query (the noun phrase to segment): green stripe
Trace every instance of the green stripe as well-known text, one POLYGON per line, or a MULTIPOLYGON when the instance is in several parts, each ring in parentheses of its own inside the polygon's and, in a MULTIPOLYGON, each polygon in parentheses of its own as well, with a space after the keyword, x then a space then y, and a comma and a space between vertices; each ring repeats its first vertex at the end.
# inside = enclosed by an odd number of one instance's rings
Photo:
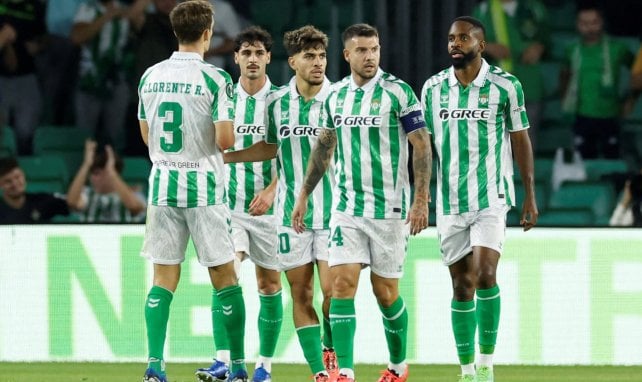
MULTIPOLYGON (((489 145, 488 138, 488 122, 485 120, 478 120, 477 125, 479 148, 479 162, 476 173, 477 177, 477 187, 478 191, 477 200, 480 209, 488 208, 489 206, 488 194, 486 191, 488 184, 488 178, 486 162, 485 162, 488 152, 489 145)), ((490 107, 489 103, 490 97, 489 93, 490 89, 487 85, 480 89, 477 108, 481 109, 490 107), (479 101, 482 98, 488 101, 483 106, 479 101)))
POLYGON ((167 205, 176 207, 178 202, 177 198, 178 188, 178 182, 179 172, 175 170, 170 170, 168 174, 167 205))
MULTIPOLYGON (((247 162, 243 164, 245 176, 245 196, 244 211, 248 213, 250 204, 255 194, 255 186, 254 162, 247 162)), ((254 122, 254 117, 256 106, 256 99, 252 97, 248 97, 246 101, 245 108, 244 123, 249 124, 254 122)), ((250 147, 253 143, 253 136, 248 134, 243 137, 243 147, 250 147)))
POLYGON ((216 183, 215 176, 214 172, 208 172, 206 173, 207 181, 207 205, 214 205, 216 201, 216 183))
MULTIPOLYGON (((347 197, 346 178, 345 169, 342 167, 340 172, 337 186, 340 190, 339 199, 337 206, 337 210, 340 211, 345 212, 347 207, 347 197)), ((343 127, 339 127, 337 130, 337 157, 339 163, 346 163, 344 144, 345 146, 349 142, 344 142, 342 133, 343 127)), ((345 86, 340 89, 335 99, 336 108, 336 115, 342 115, 343 111, 344 102, 338 103, 336 101, 341 100, 345 101, 348 88, 349 87, 345 86)), ((332 115, 330 115, 328 119, 332 122, 332 115)))
MULTIPOLYGON (((286 211, 292 211, 295 200, 294 189, 295 191, 294 161, 292 149, 292 137, 288 137, 281 140, 280 150, 282 161, 285 165, 282 167, 284 178, 286 185, 286 193, 283 208, 284 214, 282 222, 283 226, 291 226, 291 217, 286 211)), ((289 93, 280 99, 280 115, 282 116, 286 115, 286 117, 281 117, 279 125, 289 125, 289 114, 290 102, 289 93)))
POLYGON ((152 189, 152 205, 158 205, 159 192, 160 184, 160 173, 161 175, 160 169, 157 168, 155 173, 154 175, 152 189))
MULTIPOLYGON (((381 160, 381 137, 380 137, 382 126, 369 128, 368 134, 369 138, 371 164, 372 184, 374 199, 375 218, 385 218, 386 203, 384 194, 383 171, 381 160)), ((375 109, 372 105, 382 105, 382 100, 383 88, 377 84, 373 92, 369 114, 372 115, 378 115, 380 106, 375 109)), ((391 127, 395 125, 389 124, 389 131, 396 130, 391 127)), ((391 116, 395 113, 390 113, 391 119, 394 120, 391 116)), ((389 158, 392 160, 392 156, 389 158)))
POLYGON ((235 209, 237 201, 237 190, 238 186, 237 171, 237 166, 242 166, 244 163, 233 163, 228 165, 230 169, 229 192, 229 206, 231 210, 235 209))
MULTIPOLYGON (((442 145, 441 149, 442 153, 440 162, 441 166, 442 204, 443 214, 450 214, 450 186, 449 182, 450 176, 450 170, 449 165, 451 160, 450 139, 450 127, 448 119, 447 120, 442 121, 442 145)), ((444 97, 449 100, 449 90, 448 81, 443 81, 440 92, 440 100, 444 97)), ((448 101, 446 101, 446 108, 448 105, 448 101)))
POLYGON ((214 80, 207 74, 203 71, 201 71, 206 84, 213 97, 211 107, 211 116, 213 121, 219 120, 219 113, 218 106, 219 102, 218 97, 218 93, 219 87, 214 80))
MULTIPOLYGON (((465 212, 469 211, 468 178, 467 174, 470 166, 468 155, 469 148, 468 133, 468 121, 463 119, 457 121, 458 131, 459 163, 458 186, 459 209, 459 213, 465 212)), ((470 90, 473 85, 471 84, 466 88, 462 88, 460 84, 459 86, 458 108, 467 109, 470 90)))
POLYGON ((186 175, 187 175, 187 207, 196 207, 198 204, 198 192, 197 175, 197 171, 188 171, 186 175))
MULTIPOLYGON (((508 190, 502 182, 501 169, 502 160, 501 155, 505 143, 503 139, 504 128, 509 126, 503 125, 506 120, 506 115, 503 109, 498 109, 496 117, 496 139, 498 143, 496 146, 495 157, 496 172, 495 176, 496 186, 499 193, 502 193, 502 188, 504 188, 505 197, 508 197, 508 190)), ((503 88, 496 86, 497 90, 499 90, 499 105, 506 105, 508 100, 508 93, 503 88)), ((509 107, 508 111, 510 111, 509 107)))
MULTIPOLYGON (((352 169, 353 187, 355 194, 355 199, 354 216, 363 216, 364 208, 364 193, 362 181, 361 166, 361 147, 360 126, 355 126, 350 129, 351 137, 352 169)), ((353 115, 360 115, 360 108, 364 93, 363 89, 357 89, 355 92, 355 96, 351 113, 353 115)))
MULTIPOLYGON (((301 167, 304 176, 307 171, 308 162, 311 152, 310 137, 302 137, 298 139, 300 147, 301 157, 301 167)), ((314 99, 307 102, 301 97, 299 97, 299 112, 298 119, 299 125, 308 126, 310 125, 309 120, 309 115, 311 107, 314 103, 314 99)), ((314 191, 310 198, 308 198, 308 204, 306 214, 304 217, 304 224, 308 227, 312 227, 314 222, 314 206, 315 202, 314 191)))

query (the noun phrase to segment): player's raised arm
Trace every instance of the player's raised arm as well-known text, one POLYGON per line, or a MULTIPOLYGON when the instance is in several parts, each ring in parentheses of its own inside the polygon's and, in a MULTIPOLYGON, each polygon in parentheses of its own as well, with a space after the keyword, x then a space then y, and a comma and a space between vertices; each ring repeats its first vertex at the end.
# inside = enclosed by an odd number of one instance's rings
POLYGON ((243 150, 227 152, 224 155, 224 163, 250 162, 255 162, 269 160, 276 157, 278 146, 275 144, 270 144, 264 141, 256 143, 248 148, 243 150))

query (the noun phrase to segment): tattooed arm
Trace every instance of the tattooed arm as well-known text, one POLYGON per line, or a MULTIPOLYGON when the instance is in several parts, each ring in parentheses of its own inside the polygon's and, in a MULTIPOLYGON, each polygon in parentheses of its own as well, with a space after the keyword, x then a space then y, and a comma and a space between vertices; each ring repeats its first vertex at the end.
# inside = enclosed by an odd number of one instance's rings
POLYGON ((428 204, 431 200, 429 185, 431 175, 432 163, 432 153, 430 135, 426 129, 418 129, 409 134, 408 138, 413 147, 414 190, 414 199, 407 218, 407 222, 411 223, 410 230, 411 235, 415 235, 420 232, 429 225, 428 216, 428 204))
POLYGON ((307 208, 307 199, 323 176, 324 175, 333 156, 337 141, 336 131, 333 129, 322 129, 317 142, 311 155, 303 185, 292 214, 292 224, 294 229, 299 233, 303 232, 305 228, 303 221, 307 208))

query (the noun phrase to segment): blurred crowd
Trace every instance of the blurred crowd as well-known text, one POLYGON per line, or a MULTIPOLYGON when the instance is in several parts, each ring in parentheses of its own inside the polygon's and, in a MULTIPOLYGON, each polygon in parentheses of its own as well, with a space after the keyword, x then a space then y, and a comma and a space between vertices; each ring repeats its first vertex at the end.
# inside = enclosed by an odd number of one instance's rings
MULTIPOLYGON (((0 139, 10 129, 17 145, 11 157, 26 157, 36 154, 34 139, 37 130, 44 126, 63 126, 75 128, 87 135, 82 162, 76 164, 66 193, 69 210, 83 213, 80 221, 111 222, 144 221, 144 188, 129 187, 135 195, 121 193, 122 156, 145 156, 147 152, 141 139, 136 116, 138 81, 146 68, 169 57, 178 46, 168 16, 178 0, 60 0, 52 3, 41 0, 0 1, 0 139), (111 186, 102 189, 94 183, 94 176, 102 171, 111 186), (96 194, 113 196, 97 199, 96 194)), ((474 4, 472 15, 483 22, 487 29, 485 59, 518 76, 523 85, 530 124, 530 133, 537 158, 555 155, 543 148, 551 146, 549 131, 561 129, 569 139, 553 143, 578 153, 582 161, 597 159, 626 161, 627 169, 615 186, 615 193, 630 207, 630 187, 642 162, 642 119, 639 95, 642 90, 642 51, 639 47, 639 23, 626 23, 617 18, 636 13, 635 8, 619 14, 606 1, 485 0, 474 4), (567 30, 555 29, 550 16, 551 6, 572 8, 567 30), (559 50, 561 36, 566 39, 559 50)), ((250 1, 211 0, 216 8, 214 36, 205 60, 230 72, 233 78, 238 78, 238 70, 232 59, 234 36, 245 26, 251 24, 250 1)), ((16 222, 5 212, 13 203, 8 199, 19 182, 13 172, 20 162, 6 157, 0 172, 1 210, 0 223, 16 222)), ((30 222, 48 221, 44 212, 30 222)), ((276 39, 281 31, 272 31, 276 39)))

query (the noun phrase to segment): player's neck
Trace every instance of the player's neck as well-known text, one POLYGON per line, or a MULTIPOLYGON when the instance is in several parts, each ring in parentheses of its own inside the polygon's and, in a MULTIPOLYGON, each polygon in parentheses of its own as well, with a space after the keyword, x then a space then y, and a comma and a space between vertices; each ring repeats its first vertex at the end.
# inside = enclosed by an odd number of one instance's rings
POLYGON ((195 42, 197 43, 180 45, 178 50, 179 52, 190 53, 195 53, 199 54, 202 58, 204 57, 204 53, 203 44, 200 42, 195 42))
POLYGON ((464 87, 466 87, 475 80, 479 73, 481 69, 482 63, 481 58, 477 58, 469 63, 469 64, 462 68, 455 68, 455 75, 460 84, 464 87))
POLYGON ((252 96, 259 92, 265 85, 267 78, 265 75, 255 79, 251 79, 247 77, 240 77, 240 83, 242 88, 247 94, 252 96))
POLYGON ((308 82, 297 76, 296 79, 296 84, 297 90, 301 96, 303 96, 306 102, 315 97, 321 89, 323 84, 315 85, 311 84, 308 82))

